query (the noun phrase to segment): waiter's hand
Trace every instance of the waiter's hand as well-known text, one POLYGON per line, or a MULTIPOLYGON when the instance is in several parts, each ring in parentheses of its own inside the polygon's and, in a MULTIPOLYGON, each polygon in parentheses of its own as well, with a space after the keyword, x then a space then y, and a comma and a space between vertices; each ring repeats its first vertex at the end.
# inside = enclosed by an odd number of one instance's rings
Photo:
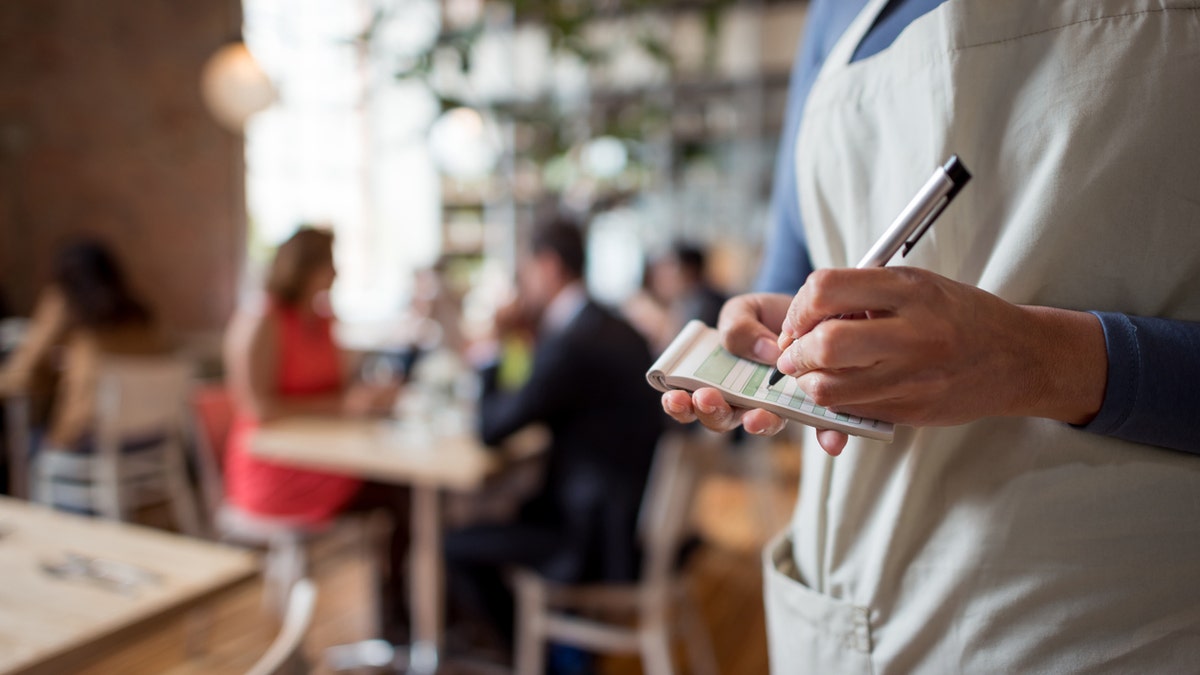
POLYGON ((916 426, 960 424, 991 416, 1034 416, 1085 424, 1100 410, 1106 383, 1107 357, 1100 321, 1090 314, 1044 307, 1014 305, 984 291, 917 268, 892 268, 820 270, 811 275, 791 303, 781 328, 781 344, 793 340, 776 364, 782 373, 798 378, 798 385, 815 403, 845 413, 916 426), (844 320, 835 317, 865 313, 869 320, 844 320))
MULTIPOLYGON (((747 294, 734 297, 725 304, 721 312, 718 326, 725 348, 734 354, 766 364, 772 364, 779 358, 778 332, 791 301, 790 296, 779 294, 747 294)), ((727 431, 742 425, 748 432, 758 435, 774 435, 783 429, 786 420, 766 410, 735 408, 726 403, 716 388, 701 388, 693 394, 683 391, 672 391, 663 395, 662 404, 665 412, 679 422, 686 423, 698 420, 708 428, 718 431, 727 431)), ((819 431, 818 437, 823 447, 836 455, 845 444, 845 437, 835 432, 819 431)))

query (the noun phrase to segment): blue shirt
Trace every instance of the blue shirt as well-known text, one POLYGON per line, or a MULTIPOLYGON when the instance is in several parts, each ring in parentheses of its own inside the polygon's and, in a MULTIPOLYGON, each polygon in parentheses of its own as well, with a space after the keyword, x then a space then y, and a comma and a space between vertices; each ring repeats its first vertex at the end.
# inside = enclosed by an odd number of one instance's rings
MULTIPOLYGON (((1106 393, 1097 418, 1080 429, 1122 439, 1200 454, 1200 323, 1123 315, 1119 313, 1092 312, 1102 323, 1108 359, 1106 393)), ((807 23, 792 73, 785 122, 776 162, 764 262, 756 286, 761 291, 794 294, 813 270, 800 216, 793 155, 804 104, 818 72, 832 48, 865 5, 867 0, 814 0, 810 3, 807 23)), ((910 22, 936 8, 946 0, 891 0, 855 50, 851 61, 867 58, 887 48, 910 22)))

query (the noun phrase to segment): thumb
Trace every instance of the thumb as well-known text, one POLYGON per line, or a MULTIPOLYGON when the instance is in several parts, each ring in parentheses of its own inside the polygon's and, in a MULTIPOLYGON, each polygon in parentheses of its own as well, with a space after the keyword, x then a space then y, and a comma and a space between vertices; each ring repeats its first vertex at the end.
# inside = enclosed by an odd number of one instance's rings
POLYGON ((831 430, 817 430, 817 441, 829 456, 839 456, 848 442, 848 436, 842 432, 831 430))
POLYGON ((781 354, 775 333, 760 322, 756 316, 748 313, 732 313, 728 316, 723 315, 720 327, 724 347, 733 354, 769 365, 775 364, 781 354))

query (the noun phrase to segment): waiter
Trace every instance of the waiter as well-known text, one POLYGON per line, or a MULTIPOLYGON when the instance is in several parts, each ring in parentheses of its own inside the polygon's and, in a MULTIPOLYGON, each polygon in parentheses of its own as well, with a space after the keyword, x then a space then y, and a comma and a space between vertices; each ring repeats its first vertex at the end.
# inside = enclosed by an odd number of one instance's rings
MULTIPOLYGON (((872 0, 857 13, 840 2, 814 2, 793 94, 799 125, 785 141, 781 166, 795 191, 768 244, 763 283, 779 292, 738 296, 723 309, 720 328, 731 351, 780 367, 820 404, 901 424, 891 445, 823 432, 805 446, 805 469, 794 523, 765 553, 771 664, 776 673, 1036 672, 1184 672, 1200 664, 1200 586, 1192 581, 1200 556, 1200 456, 1200 411, 1195 384, 1200 378, 1200 121, 1200 2, 1190 1, 872 0), (849 271, 933 168, 953 152, 963 156, 976 178, 898 268, 849 271), (793 342, 782 355, 775 343, 781 333, 793 342), (870 320, 829 319, 867 313, 870 320)), ((662 405, 675 418, 725 430, 740 423, 753 433, 776 434, 783 422, 766 411, 732 411, 712 389, 665 394, 662 405)))

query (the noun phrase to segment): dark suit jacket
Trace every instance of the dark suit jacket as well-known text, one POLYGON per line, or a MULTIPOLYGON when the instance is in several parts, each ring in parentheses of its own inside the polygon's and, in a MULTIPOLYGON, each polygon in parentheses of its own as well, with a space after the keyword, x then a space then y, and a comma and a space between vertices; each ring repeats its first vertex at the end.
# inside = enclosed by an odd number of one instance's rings
POLYGON ((632 327, 601 306, 588 301, 574 319, 557 333, 539 336, 528 381, 518 392, 502 392, 496 388, 496 368, 484 371, 480 413, 482 439, 493 446, 530 422, 548 425, 552 437, 545 482, 540 492, 522 509, 520 519, 524 524, 552 529, 560 536, 557 550, 538 569, 559 581, 606 580, 630 580, 637 576, 636 519, 654 450, 663 425, 657 393, 646 383, 645 374, 652 361, 647 344, 632 327))
POLYGON ((680 300, 680 309, 679 313, 683 323, 695 319, 703 322, 708 326, 716 328, 721 309, 728 298, 717 290, 703 282, 680 300))

